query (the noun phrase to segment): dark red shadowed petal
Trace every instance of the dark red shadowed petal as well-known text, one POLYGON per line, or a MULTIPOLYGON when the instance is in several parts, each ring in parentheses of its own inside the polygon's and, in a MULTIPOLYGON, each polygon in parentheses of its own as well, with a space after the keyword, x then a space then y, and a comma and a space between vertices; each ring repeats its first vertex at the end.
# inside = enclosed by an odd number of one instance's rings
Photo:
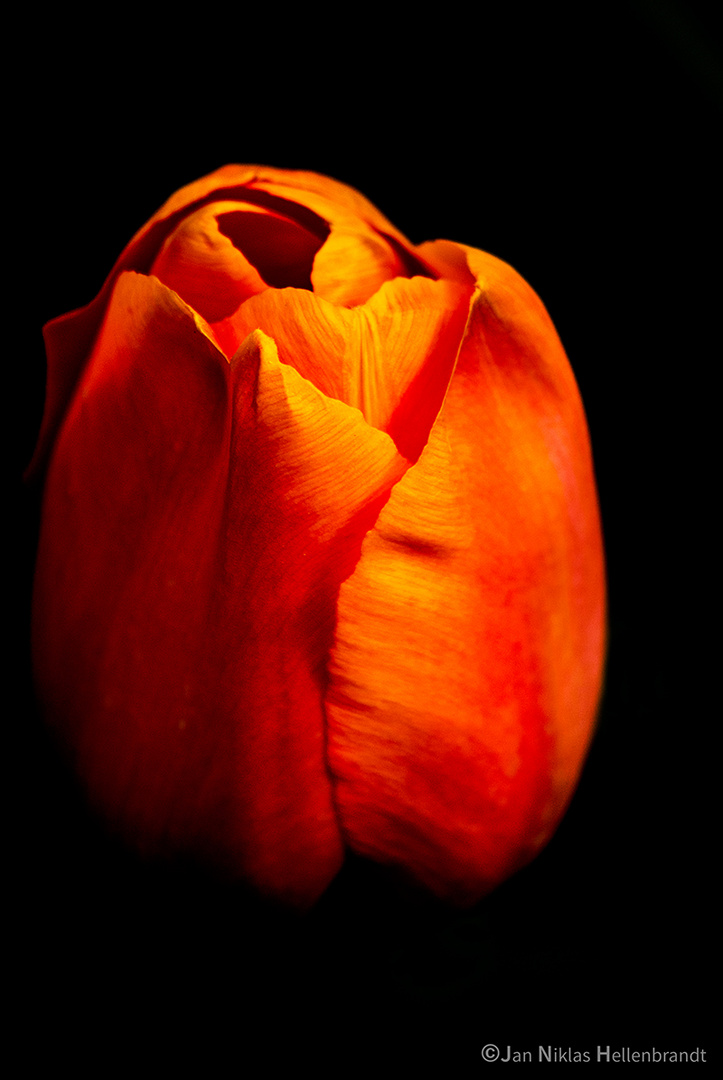
POLYGON ((318 237, 290 218, 269 212, 262 214, 239 208, 224 213, 218 217, 219 228, 222 234, 228 237, 258 271, 267 285, 276 288, 292 287, 312 289, 311 278, 314 259, 322 243, 318 237))
POLYGON ((341 864, 343 850, 326 767, 323 690, 338 587, 357 562, 362 539, 406 466, 389 437, 366 424, 357 410, 328 399, 292 369, 279 363, 273 341, 254 333, 229 365, 192 312, 155 279, 123 273, 116 284, 98 340, 61 430, 49 469, 37 570, 34 622, 34 653, 39 691, 87 786, 91 800, 122 833, 148 851, 182 851, 243 877, 263 893, 303 906, 320 895, 341 864))

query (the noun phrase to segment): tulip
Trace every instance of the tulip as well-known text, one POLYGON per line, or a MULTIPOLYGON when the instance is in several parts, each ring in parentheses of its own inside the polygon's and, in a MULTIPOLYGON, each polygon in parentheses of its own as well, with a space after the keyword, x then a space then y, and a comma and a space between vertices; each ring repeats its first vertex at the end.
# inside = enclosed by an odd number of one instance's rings
POLYGON ((539 853, 556 828, 576 785, 593 729, 603 669, 605 588, 600 526, 588 431, 572 370, 542 302, 513 269, 492 255, 445 240, 414 246, 356 191, 316 174, 229 165, 177 192, 129 243, 94 303, 47 325, 48 386, 46 410, 33 468, 45 477, 35 588, 33 646, 39 701, 72 760, 91 803, 128 842, 153 857, 181 853, 243 881, 265 896, 302 908, 315 902, 335 877, 347 850, 390 867, 456 905, 472 904, 539 853))

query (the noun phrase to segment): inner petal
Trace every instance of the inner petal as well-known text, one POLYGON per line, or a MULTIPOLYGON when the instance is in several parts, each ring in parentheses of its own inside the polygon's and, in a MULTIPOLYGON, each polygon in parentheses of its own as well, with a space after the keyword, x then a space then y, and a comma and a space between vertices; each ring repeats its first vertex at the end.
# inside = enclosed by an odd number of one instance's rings
POLYGON ((376 292, 383 283, 399 276, 407 276, 405 265, 396 250, 382 235, 360 223, 357 227, 334 227, 327 240, 318 252, 314 261, 312 276, 313 289, 316 294, 336 304, 351 307, 364 303, 376 292))
POLYGON ((309 292, 295 289, 270 290, 249 299, 229 320, 238 344, 258 328, 275 340, 281 360, 299 372, 325 394, 360 410, 368 424, 391 435, 400 453, 411 462, 417 460, 446 393, 466 323, 472 289, 458 284, 421 278, 397 278, 384 284, 366 304, 350 309, 339 307, 309 292))
POLYGON ((312 289, 311 276, 315 255, 324 242, 327 233, 319 227, 313 230, 304 223, 287 216, 276 208, 229 200, 209 203, 184 218, 166 239, 149 271, 175 292, 211 324, 221 323, 247 299, 271 287, 291 287, 312 289))
POLYGON ((366 305, 353 311, 353 330, 356 337, 352 343, 350 362, 347 369, 347 400, 359 407, 370 423, 389 433, 402 454, 411 461, 416 461, 426 443, 429 432, 443 402, 466 326, 472 289, 445 281, 416 277, 409 279, 401 278, 385 283, 366 305))
MULTIPOLYGON (((227 317, 245 300, 265 289, 268 285, 259 272, 225 233, 219 227, 220 211, 238 205, 234 203, 213 203, 200 208, 183 220, 165 241, 151 267, 150 273, 175 292, 190 306, 212 324, 227 317)), ((253 208, 250 212, 258 218, 267 212, 253 208)))

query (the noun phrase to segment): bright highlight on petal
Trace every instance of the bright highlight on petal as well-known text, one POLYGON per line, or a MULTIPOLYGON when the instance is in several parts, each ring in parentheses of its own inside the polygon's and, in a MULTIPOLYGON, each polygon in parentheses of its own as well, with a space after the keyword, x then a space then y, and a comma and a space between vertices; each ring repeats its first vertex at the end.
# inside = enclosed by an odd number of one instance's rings
POLYGON ((48 385, 46 413, 33 468, 46 477, 32 620, 39 701, 65 745, 92 804, 128 842, 151 854, 192 859, 241 880, 265 896, 302 908, 316 901, 338 871, 347 849, 394 867, 452 903, 471 904, 537 853, 552 833, 573 791, 591 734, 600 688, 604 646, 604 573, 600 527, 587 429, 573 375, 543 304, 511 268, 482 252, 440 240, 414 248, 362 195, 325 177, 253 166, 227 166, 176 193, 128 244, 95 302, 46 326, 48 385))

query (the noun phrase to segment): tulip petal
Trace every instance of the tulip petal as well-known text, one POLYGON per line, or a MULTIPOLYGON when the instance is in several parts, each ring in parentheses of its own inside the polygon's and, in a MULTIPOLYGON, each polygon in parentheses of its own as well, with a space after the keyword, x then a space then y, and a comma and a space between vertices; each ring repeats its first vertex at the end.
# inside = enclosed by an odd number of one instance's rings
POLYGON ((217 349, 204 323, 158 280, 124 272, 115 284, 104 322, 54 448, 46 487, 35 591, 34 656, 41 699, 74 754, 91 799, 122 832, 148 851, 179 851, 226 868, 255 885, 262 893, 302 905, 313 902, 335 874, 342 860, 342 844, 326 765, 323 695, 338 589, 358 560, 361 543, 392 488, 408 467, 387 435, 366 424, 357 410, 326 397, 293 369, 279 362, 274 343, 260 333, 251 334, 230 365, 217 349))
POLYGON ((206 204, 182 220, 166 239, 151 268, 151 273, 173 290, 211 325, 215 339, 227 356, 233 355, 237 342, 226 321, 246 299, 271 287, 293 287, 310 289, 313 259, 324 240, 293 220, 264 208, 238 201, 206 204))
POLYGON ((310 293, 299 290, 268 291, 248 300, 230 320, 240 342, 256 327, 273 336, 282 359, 329 396, 361 410, 368 424, 391 435, 400 453, 410 461, 417 459, 445 395, 466 322, 471 288, 425 278, 399 279, 384 284, 366 305, 350 309, 340 308, 310 293))
MULTIPOLYGON (((151 267, 151 273, 180 296, 208 322, 216 322, 232 314, 245 299, 266 289, 267 284, 230 238, 221 231, 218 218, 223 214, 237 209, 239 204, 226 202, 208 204, 183 219, 163 244, 151 267)), ((258 208, 250 208, 249 215, 264 216, 265 212, 258 208)))
POLYGON ((312 276, 313 292, 331 303, 352 307, 366 302, 385 282, 406 274, 406 268, 395 248, 370 229, 334 229, 316 256, 312 276))
POLYGON ((341 589, 327 696, 328 752, 340 821, 349 846, 359 853, 400 867, 441 895, 463 904, 473 902, 534 856, 551 834, 571 794, 591 732, 600 687, 604 629, 604 570, 591 458, 582 408, 569 364, 542 305, 518 275, 497 259, 462 249, 478 283, 466 335, 445 401, 421 456, 396 487, 364 543, 359 564, 341 589))

